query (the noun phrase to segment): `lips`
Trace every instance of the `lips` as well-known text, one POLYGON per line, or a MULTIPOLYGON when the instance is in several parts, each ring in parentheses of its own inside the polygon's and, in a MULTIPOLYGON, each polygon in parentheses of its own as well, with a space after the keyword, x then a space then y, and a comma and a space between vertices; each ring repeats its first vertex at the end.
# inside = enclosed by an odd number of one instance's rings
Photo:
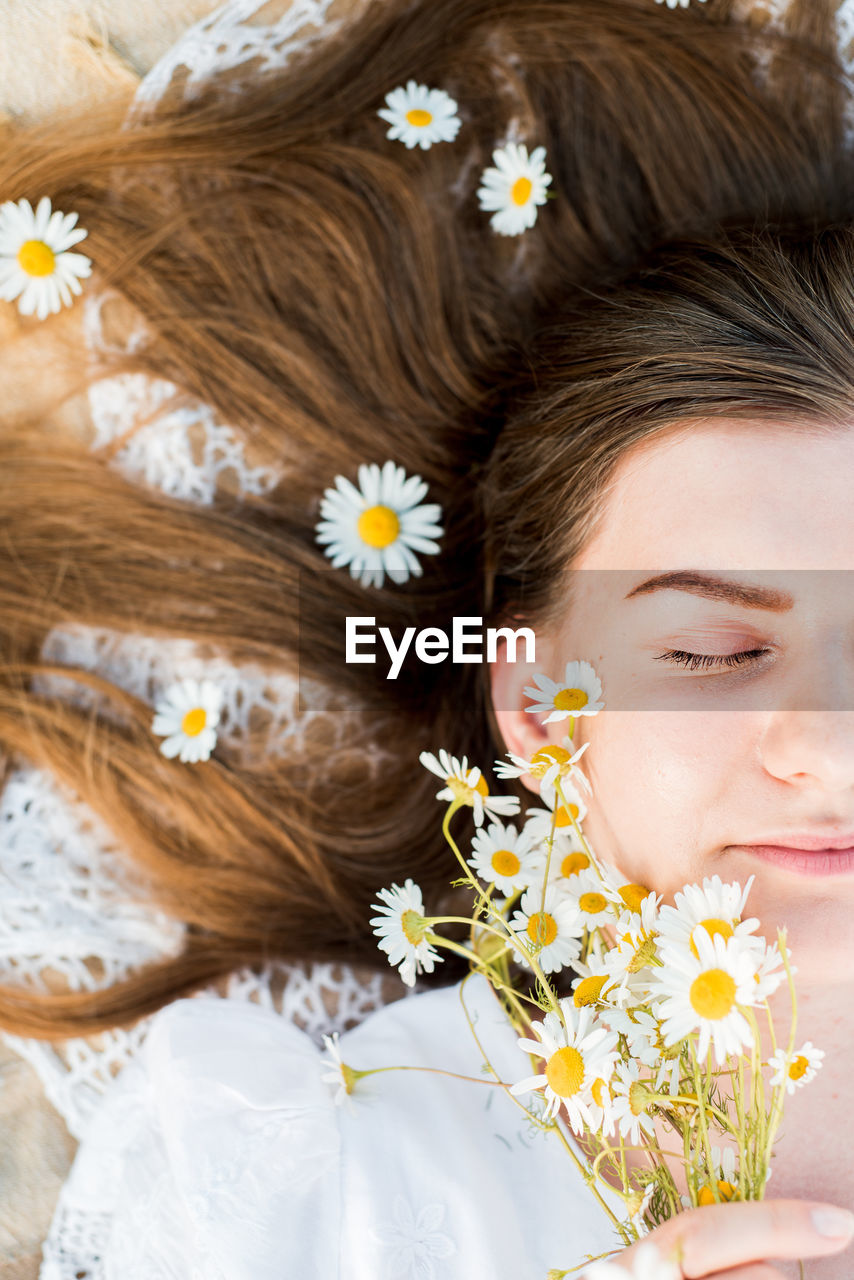
POLYGON ((824 852, 836 850, 849 850, 854 848, 854 828, 839 835, 837 828, 836 833, 817 834, 811 833, 788 832, 778 835, 763 836, 741 847, 754 847, 792 849, 804 851, 817 851, 824 852))
POLYGON ((837 836, 835 841, 848 840, 847 846, 827 843, 833 838, 790 834, 785 837, 786 843, 774 843, 734 846, 730 846, 731 850, 739 851, 776 868, 793 872, 801 876, 822 877, 854 874, 854 834, 846 836, 837 836))

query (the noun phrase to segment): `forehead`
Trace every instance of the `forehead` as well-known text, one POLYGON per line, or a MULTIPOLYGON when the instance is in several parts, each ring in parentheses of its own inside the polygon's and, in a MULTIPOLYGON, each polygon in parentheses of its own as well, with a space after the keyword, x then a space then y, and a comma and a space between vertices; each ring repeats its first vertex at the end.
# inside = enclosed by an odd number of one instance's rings
POLYGON ((597 528, 573 567, 582 569, 664 570, 678 568, 709 569, 854 569, 854 427, 810 428, 761 421, 717 420, 711 423, 682 424, 630 450, 619 463, 604 494, 597 528))

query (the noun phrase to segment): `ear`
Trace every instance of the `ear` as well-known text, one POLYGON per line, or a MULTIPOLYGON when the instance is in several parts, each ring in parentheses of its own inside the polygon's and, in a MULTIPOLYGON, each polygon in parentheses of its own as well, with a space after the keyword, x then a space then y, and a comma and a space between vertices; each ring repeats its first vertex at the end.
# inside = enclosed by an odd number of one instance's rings
MULTIPOLYGON (((533 704, 534 699, 523 691, 533 684, 534 673, 549 673, 550 645, 538 632, 536 639, 537 662, 523 661, 524 648, 520 646, 516 661, 509 660, 506 642, 498 648, 495 662, 491 665, 490 680, 494 716, 507 750, 527 759, 542 746, 559 740, 563 735, 555 732, 555 725, 543 725, 544 712, 530 713, 524 709, 533 704)), ((528 773, 521 776, 522 783, 535 793, 539 794, 539 782, 528 773)))

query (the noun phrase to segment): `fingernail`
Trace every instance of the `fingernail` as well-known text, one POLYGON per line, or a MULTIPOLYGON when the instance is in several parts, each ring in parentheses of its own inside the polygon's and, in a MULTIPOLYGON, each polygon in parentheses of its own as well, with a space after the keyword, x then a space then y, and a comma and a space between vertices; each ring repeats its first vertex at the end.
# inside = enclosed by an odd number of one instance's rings
POLYGON ((829 1206, 814 1208, 811 1212, 811 1217, 814 1228, 819 1234, 829 1237, 850 1237, 854 1232, 854 1214, 844 1209, 829 1206))

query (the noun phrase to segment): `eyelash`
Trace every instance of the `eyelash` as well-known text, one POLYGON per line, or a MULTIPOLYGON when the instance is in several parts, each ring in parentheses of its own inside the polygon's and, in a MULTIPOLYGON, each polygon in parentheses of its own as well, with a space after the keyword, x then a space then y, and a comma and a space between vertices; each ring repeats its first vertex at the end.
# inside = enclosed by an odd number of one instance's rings
POLYGON ((751 663, 756 661, 770 649, 755 649, 728 655, 705 655, 689 653, 684 651, 672 650, 656 656, 658 659, 667 660, 687 667, 693 670, 703 667, 729 666, 733 667, 751 663))

